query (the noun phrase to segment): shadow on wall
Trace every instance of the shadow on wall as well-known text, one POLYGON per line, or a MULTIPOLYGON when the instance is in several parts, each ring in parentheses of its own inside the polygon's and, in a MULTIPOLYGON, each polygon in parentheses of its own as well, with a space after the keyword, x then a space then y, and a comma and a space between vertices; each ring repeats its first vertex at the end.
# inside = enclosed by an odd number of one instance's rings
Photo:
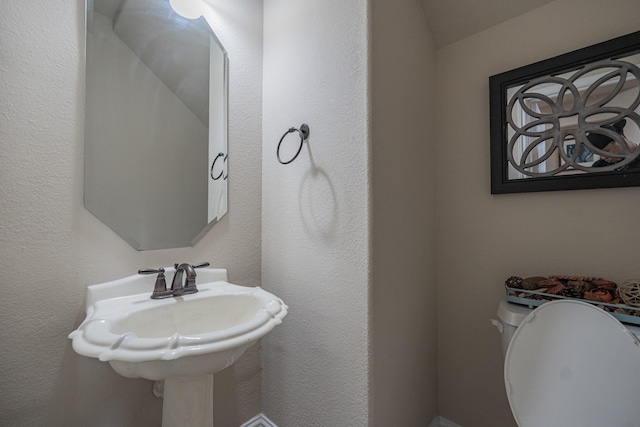
POLYGON ((336 232, 338 229, 338 202, 336 192, 329 175, 320 167, 314 161, 310 144, 305 144, 308 152, 311 166, 304 175, 299 190, 299 206, 301 221, 305 231, 308 235, 317 236, 326 242, 334 240, 336 232))

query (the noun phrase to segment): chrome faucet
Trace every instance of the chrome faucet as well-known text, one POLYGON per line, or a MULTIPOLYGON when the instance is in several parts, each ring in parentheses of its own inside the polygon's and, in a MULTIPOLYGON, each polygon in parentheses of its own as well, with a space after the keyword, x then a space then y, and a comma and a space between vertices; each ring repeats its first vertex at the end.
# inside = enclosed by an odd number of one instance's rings
POLYGON ((166 283, 164 274, 165 270, 163 268, 155 269, 139 269, 138 274, 149 274, 158 273, 153 292, 151 296, 152 299, 159 299, 184 295, 198 292, 196 285, 196 268, 206 267, 210 265, 207 261, 196 265, 192 265, 187 263, 177 264, 174 265, 176 270, 172 282, 171 289, 166 289, 166 283), (183 286, 183 276, 186 272, 186 278, 183 286))
POLYGON ((171 287, 171 292, 174 297, 198 292, 196 285, 196 274, 195 269, 197 268, 206 267, 211 265, 207 262, 195 265, 184 263, 178 265, 177 262, 174 266, 176 270, 173 279, 171 287), (183 274, 186 274, 186 278, 183 286, 183 274))

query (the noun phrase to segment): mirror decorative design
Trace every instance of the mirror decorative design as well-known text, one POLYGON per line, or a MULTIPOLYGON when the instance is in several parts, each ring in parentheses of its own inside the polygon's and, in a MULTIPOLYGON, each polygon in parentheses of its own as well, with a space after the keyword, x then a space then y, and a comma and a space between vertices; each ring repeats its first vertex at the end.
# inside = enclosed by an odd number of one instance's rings
POLYGON ((228 60, 226 52, 204 18, 186 19, 174 12, 168 0, 87 0, 85 141, 84 150, 85 181, 84 186, 85 207, 136 249, 145 250, 192 246, 227 212, 228 172, 227 127, 228 93, 228 60))
POLYGON ((493 194, 518 192, 562 190, 640 185, 640 48, 640 31, 629 35, 504 73, 490 77, 491 117, 491 189, 493 194))

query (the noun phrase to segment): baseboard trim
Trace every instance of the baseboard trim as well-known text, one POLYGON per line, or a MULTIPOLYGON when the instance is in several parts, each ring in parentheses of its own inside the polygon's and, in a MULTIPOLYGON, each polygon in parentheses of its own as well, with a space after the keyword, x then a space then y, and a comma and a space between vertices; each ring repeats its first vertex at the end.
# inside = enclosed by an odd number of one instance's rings
MULTIPOLYGON (((240 426, 241 427, 277 427, 277 425, 267 418, 264 414, 260 413, 251 419, 240 426)), ((442 417, 436 416, 429 425, 428 427, 462 427, 442 417)))
POLYGON ((437 427, 462 427, 442 417, 439 417, 439 424, 436 424, 437 427))
POLYGON ((241 427, 277 427, 275 423, 268 419, 264 414, 260 413, 251 419, 240 426, 241 427))

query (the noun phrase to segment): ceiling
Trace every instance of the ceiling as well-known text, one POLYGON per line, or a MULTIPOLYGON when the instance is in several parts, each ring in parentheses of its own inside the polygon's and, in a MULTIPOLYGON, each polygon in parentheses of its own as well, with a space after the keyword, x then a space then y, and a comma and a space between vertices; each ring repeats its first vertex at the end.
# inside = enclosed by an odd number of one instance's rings
POLYGON ((437 48, 447 45, 467 37, 551 2, 555 0, 421 0, 429 27, 435 44, 437 48))

